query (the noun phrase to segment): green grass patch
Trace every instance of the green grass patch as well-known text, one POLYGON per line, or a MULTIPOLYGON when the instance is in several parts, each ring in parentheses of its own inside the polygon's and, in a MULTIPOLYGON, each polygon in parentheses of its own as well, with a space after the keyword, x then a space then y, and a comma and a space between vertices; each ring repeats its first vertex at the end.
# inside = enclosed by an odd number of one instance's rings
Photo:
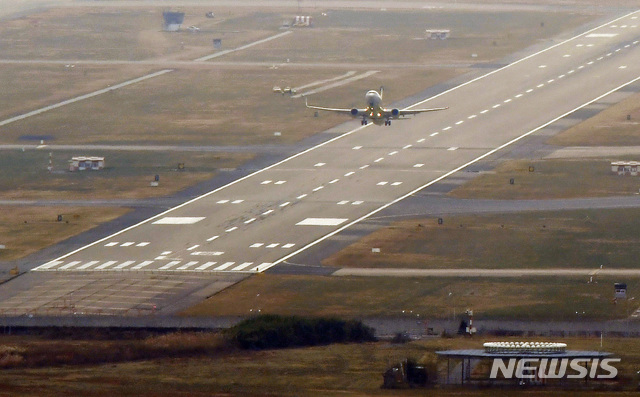
POLYGON ((450 319, 463 313, 468 308, 473 309, 476 318, 539 320, 550 320, 623 319, 631 315, 638 305, 635 300, 613 303, 614 282, 627 282, 629 296, 634 296, 640 289, 640 278, 593 277, 595 282, 588 284, 589 278, 555 277, 489 278, 449 277, 338 277, 262 275, 250 278, 219 293, 183 312, 184 316, 242 316, 251 315, 258 312, 285 315, 334 316, 352 318, 387 316, 395 316, 407 318, 437 318, 450 319))

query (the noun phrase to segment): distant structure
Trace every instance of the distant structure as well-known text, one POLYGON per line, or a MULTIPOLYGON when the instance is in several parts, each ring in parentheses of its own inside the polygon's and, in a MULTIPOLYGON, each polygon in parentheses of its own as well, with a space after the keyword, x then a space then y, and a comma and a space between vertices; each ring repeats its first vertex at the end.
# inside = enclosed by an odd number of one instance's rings
POLYGON ((640 162, 632 161, 624 162, 626 161, 617 161, 615 162, 611 162, 611 170, 613 173, 617 173, 617 175, 625 175, 638 176, 638 167, 640 166, 640 162))
POLYGON ((587 378, 575 376, 576 368, 568 364, 573 360, 582 361, 584 374, 596 374, 597 368, 601 360, 611 356, 611 353, 599 351, 583 351, 567 350, 567 345, 563 343, 543 342, 489 342, 483 344, 484 349, 471 349, 436 351, 436 356, 447 359, 446 376, 438 379, 441 384, 454 384, 475 386, 495 386, 502 387, 543 386, 588 385, 587 378), (491 376, 488 371, 497 360, 502 360, 504 365, 511 362, 518 365, 511 365, 511 369, 521 368, 509 377, 491 376), (552 377, 547 364, 555 360, 552 377), (570 383, 572 379, 577 383, 570 383))
POLYGON ((614 286, 614 298, 617 299, 626 299, 627 297, 627 284, 625 283, 615 283, 614 286))
POLYGON ((295 27, 308 27, 312 26, 312 18, 309 16, 296 16, 293 21, 292 26, 295 27))
POLYGON ((437 39, 444 40, 450 37, 450 30, 446 29, 427 29, 425 32, 425 36, 430 39, 437 39))
POLYGON ((179 31, 184 20, 184 12, 176 12, 164 11, 163 14, 164 23, 163 24, 163 31, 179 31))
POLYGON ((220 49, 222 46, 222 39, 218 38, 214 38, 213 41, 213 45, 215 49, 220 49))
POLYGON ((69 171, 74 172, 74 171, 95 170, 100 170, 104 168, 105 161, 104 157, 88 157, 81 156, 77 157, 73 157, 69 162, 69 171))

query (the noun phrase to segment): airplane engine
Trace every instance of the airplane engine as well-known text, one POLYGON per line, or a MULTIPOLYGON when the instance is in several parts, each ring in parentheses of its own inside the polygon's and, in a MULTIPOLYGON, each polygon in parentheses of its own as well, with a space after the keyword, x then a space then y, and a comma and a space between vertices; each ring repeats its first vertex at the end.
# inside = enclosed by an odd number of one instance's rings
POLYGON ((399 109, 395 108, 394 109, 393 108, 391 112, 392 116, 394 116, 395 117, 399 115, 399 109))
POLYGON ((352 116, 358 116, 359 114, 359 110, 355 108, 352 108, 350 112, 352 116))

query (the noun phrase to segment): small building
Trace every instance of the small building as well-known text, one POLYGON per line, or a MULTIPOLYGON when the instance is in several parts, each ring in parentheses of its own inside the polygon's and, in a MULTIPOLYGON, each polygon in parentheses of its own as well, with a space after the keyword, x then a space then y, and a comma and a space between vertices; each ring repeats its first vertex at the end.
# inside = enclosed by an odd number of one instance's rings
POLYGON ((436 39, 444 40, 450 37, 450 30, 448 29, 428 29, 425 31, 425 35, 427 38, 435 40, 436 39))
POLYGON ((627 284, 625 283, 614 283, 614 298, 617 299, 626 299, 627 295, 627 284))
POLYGON ((185 13, 181 12, 177 12, 163 11, 163 18, 164 19, 163 26, 163 31, 179 31, 183 22, 184 22, 184 17, 185 13))
POLYGON ((617 175, 625 175, 638 176, 638 169, 640 165, 640 162, 634 161, 617 161, 615 162, 611 162, 611 169, 612 173, 617 173, 617 175))
POLYGON ((105 162, 104 157, 88 157, 80 156, 78 157, 73 157, 69 162, 69 171, 74 172, 74 171, 95 170, 100 170, 104 168, 104 164, 105 162))

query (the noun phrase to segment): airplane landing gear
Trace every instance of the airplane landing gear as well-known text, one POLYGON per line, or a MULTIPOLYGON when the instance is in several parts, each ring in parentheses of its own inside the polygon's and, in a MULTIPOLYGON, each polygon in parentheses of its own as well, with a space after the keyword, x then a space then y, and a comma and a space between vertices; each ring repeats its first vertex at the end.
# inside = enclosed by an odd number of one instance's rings
POLYGON ((367 125, 368 123, 366 119, 364 119, 361 121, 361 125, 367 125))
POLYGON ((385 120, 385 126, 390 126, 391 124, 391 120, 385 120))

